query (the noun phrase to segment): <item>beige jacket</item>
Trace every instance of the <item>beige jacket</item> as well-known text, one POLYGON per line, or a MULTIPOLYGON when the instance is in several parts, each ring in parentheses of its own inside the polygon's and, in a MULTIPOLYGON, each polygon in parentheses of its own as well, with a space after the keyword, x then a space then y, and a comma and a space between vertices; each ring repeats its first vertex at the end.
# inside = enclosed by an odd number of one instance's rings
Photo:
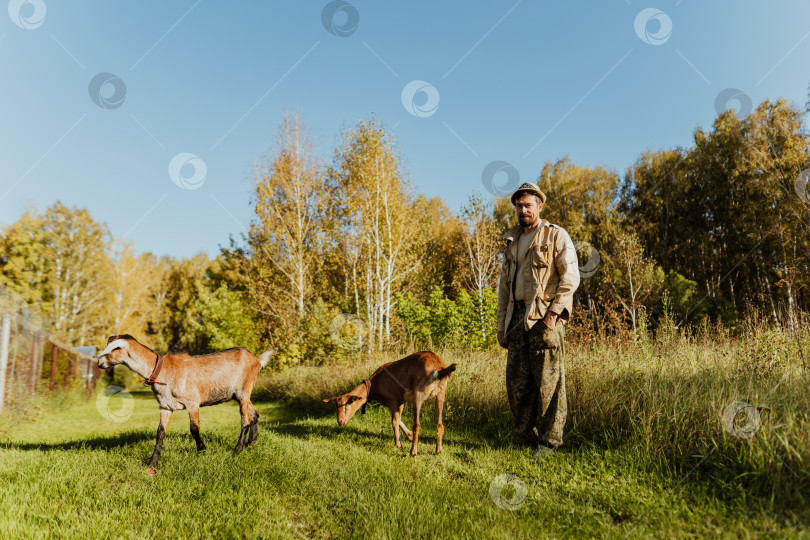
MULTIPOLYGON (((528 251, 526 263, 521 266, 525 273, 523 297, 528 301, 524 323, 525 329, 529 330, 539 320, 543 319, 549 310, 559 315, 560 320, 565 321, 569 320, 573 305, 573 296, 580 282, 580 278, 576 250, 570 237, 564 229, 541 218, 536 236, 528 251)), ((514 310, 514 299, 512 291, 512 283, 515 276, 518 238, 522 232, 519 225, 502 236, 506 241, 499 282, 498 297, 497 331, 505 331, 514 310)))

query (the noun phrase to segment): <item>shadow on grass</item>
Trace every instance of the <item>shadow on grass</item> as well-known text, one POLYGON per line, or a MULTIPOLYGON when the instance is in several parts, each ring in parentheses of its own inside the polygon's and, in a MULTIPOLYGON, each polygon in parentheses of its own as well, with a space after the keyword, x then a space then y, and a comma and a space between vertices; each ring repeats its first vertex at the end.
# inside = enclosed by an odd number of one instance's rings
MULTIPOLYGON (((370 447, 381 441, 394 448, 393 428, 389 425, 377 430, 375 425, 371 429, 361 423, 349 424, 343 427, 336 426, 310 425, 301 422, 307 418, 300 419, 284 422, 275 422, 264 425, 260 422, 262 428, 277 434, 285 435, 305 440, 309 440, 313 438, 338 439, 349 441, 370 447)), ((448 430, 443 437, 443 445, 446 449, 451 447, 466 450, 477 450, 485 448, 498 448, 498 446, 480 442, 474 442, 462 436, 470 433, 465 431, 461 437, 453 436, 448 430)), ((435 448, 436 438, 433 434, 424 435, 420 434, 419 441, 419 447, 420 453, 435 448)), ((399 437, 403 448, 410 449, 411 443, 403 431, 399 437)))
MULTIPOLYGON (((335 405, 331 403, 324 403, 320 400, 307 399, 285 396, 280 397, 267 391, 260 391, 251 396, 254 404, 276 406, 271 414, 280 423, 273 428, 280 432, 289 431, 289 435, 300 437, 321 436, 325 438, 344 435, 348 432, 359 434, 365 432, 369 439, 390 439, 393 447, 393 429, 390 423, 390 414, 387 407, 375 402, 369 404, 368 417, 357 413, 346 427, 341 428, 337 426, 335 405), (380 435, 363 428, 364 418, 379 419, 379 414, 386 417, 385 428, 380 435), (305 420, 320 421, 328 418, 332 426, 304 426, 299 423, 305 420)), ((443 439, 443 445, 451 444, 468 449, 486 448, 499 449, 512 448, 511 438, 511 426, 507 426, 499 421, 491 421, 483 425, 455 422, 445 415, 444 422, 446 430, 443 439)), ((423 432, 420 436, 420 443, 435 445, 436 412, 432 407, 423 408, 420 418, 423 432)), ((413 419, 413 405, 407 404, 403 416, 403 422, 411 430, 413 419)), ((401 431, 401 441, 404 446, 410 442, 401 431)))
MULTIPOLYGON (((358 414, 344 427, 337 426, 334 405, 314 402, 299 408, 296 404, 285 404, 275 400, 267 400, 267 404, 273 404, 277 407, 271 414, 272 419, 265 420, 266 414, 260 421, 260 428, 279 434, 307 440, 314 437, 328 439, 339 438, 365 444, 381 441, 387 442, 394 446, 393 429, 388 418, 388 409, 378 405, 372 405, 367 415, 358 414), (319 423, 328 418, 329 424, 319 423)), ((462 429, 454 430, 445 423, 446 430, 443 439, 443 445, 469 450, 488 448, 502 448, 511 446, 505 442, 483 438, 479 432, 462 429)), ((420 449, 423 445, 427 447, 436 446, 435 425, 423 421, 419 442, 420 449)), ((402 446, 410 448, 410 441, 402 430, 400 438, 402 446)), ((413 426, 404 420, 409 429, 413 426)))
POLYGON ((155 435, 151 430, 147 431, 137 431, 125 432, 109 436, 88 438, 72 441, 68 441, 60 443, 23 443, 7 441, 0 443, 0 449, 9 449, 29 451, 68 450, 84 449, 97 450, 107 450, 138 443, 146 440, 154 441, 155 435))

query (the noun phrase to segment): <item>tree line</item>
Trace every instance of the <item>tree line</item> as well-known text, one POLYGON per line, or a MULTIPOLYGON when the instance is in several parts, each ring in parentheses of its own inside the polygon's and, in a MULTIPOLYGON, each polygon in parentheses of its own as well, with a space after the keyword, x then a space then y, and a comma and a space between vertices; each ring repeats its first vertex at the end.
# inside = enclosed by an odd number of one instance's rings
MULTIPOLYGON (((452 346, 484 349, 494 344, 496 294, 504 231, 517 224, 508 199, 472 194, 457 214, 440 199, 416 193, 391 132, 373 116, 343 130, 329 160, 321 159, 300 112, 289 112, 281 120, 277 140, 253 168, 252 220, 247 234, 230 241, 213 260, 204 254, 184 259, 135 253, 133 246, 114 237, 83 208, 69 208, 57 202, 42 212, 31 208, 0 234, 0 283, 17 298, 41 311, 57 338, 76 345, 98 344, 107 333, 128 332, 161 351, 205 352, 235 346, 278 348, 280 365, 347 359, 372 349, 452 346)), ((571 325, 581 335, 634 337, 665 322, 680 325, 713 322, 734 327, 747 317, 765 317, 775 326, 794 325, 810 305, 807 286, 810 278, 810 143, 801 110, 780 100, 764 102, 744 119, 731 110, 718 115, 710 129, 696 128, 690 147, 645 152, 622 174, 604 167, 578 165, 566 157, 544 164, 536 180, 549 198, 541 216, 564 227, 577 244, 582 278, 571 325)))

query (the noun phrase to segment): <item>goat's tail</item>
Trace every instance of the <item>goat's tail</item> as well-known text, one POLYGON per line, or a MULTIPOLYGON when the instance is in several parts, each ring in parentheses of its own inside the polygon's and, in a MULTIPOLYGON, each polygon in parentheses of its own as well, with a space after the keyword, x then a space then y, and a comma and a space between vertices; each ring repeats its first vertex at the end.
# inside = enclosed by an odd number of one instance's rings
POLYGON ((269 362, 271 358, 277 354, 277 349, 273 349, 264 352, 259 358, 260 364, 262 368, 266 366, 269 362))
POLYGON ((457 364, 454 363, 449 366, 445 368, 434 372, 429 375, 429 382, 445 378, 446 377, 456 370, 457 364))
POLYGON ((441 379, 446 377, 456 370, 457 364, 454 363, 438 372, 438 378, 441 379))

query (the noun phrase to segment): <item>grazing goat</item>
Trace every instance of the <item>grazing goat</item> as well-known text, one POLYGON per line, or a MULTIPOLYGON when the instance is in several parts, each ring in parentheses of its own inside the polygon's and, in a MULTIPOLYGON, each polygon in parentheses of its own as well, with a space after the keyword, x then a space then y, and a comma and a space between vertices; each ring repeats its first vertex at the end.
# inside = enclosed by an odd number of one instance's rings
POLYGON ((185 353, 160 356, 128 334, 110 336, 105 349, 96 357, 100 368, 123 364, 146 380, 144 384, 151 385, 160 409, 160 422, 154 451, 149 462, 151 468, 159 462, 164 437, 173 411, 187 409, 190 421, 190 430, 199 451, 206 450, 199 432, 199 408, 236 399, 240 405, 242 430, 234 451, 241 452, 249 431, 248 446, 252 445, 258 437, 258 412, 251 402, 250 397, 260 370, 269 362, 275 351, 267 351, 258 358, 243 348, 234 348, 201 356, 191 356, 185 353))
POLYGON ((437 355, 428 351, 415 353, 394 362, 386 363, 376 370, 372 376, 364 380, 348 393, 324 399, 323 402, 335 402, 337 409, 339 426, 344 426, 361 407, 364 415, 366 404, 371 401, 379 402, 391 410, 394 434, 395 448, 401 448, 400 437, 400 426, 412 442, 410 454, 414 458, 417 454, 417 446, 420 427, 420 410, 425 401, 435 399, 438 419, 436 452, 441 453, 444 428, 442 421, 442 411, 448 382, 451 374, 456 368, 456 364, 446 367, 437 355), (400 419, 406 402, 414 404, 414 422, 412 433, 400 419))

